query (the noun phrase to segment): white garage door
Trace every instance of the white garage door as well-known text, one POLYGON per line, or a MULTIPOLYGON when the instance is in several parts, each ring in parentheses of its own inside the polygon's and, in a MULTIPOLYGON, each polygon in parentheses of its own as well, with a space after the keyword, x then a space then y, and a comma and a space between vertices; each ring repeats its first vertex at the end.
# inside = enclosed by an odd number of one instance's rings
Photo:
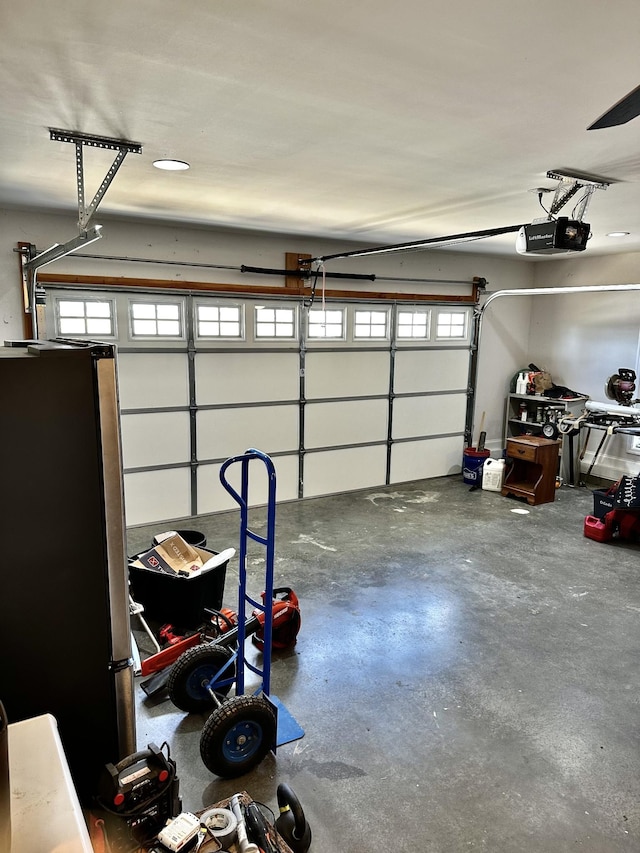
MULTIPOLYGON (((256 299, 185 293, 83 290, 58 286, 47 290, 47 336, 84 337, 117 343, 127 519, 128 525, 174 520, 236 506, 218 480, 221 462, 254 446, 270 455, 276 468, 278 501, 314 496, 459 472, 462 457, 467 397, 471 308, 463 305, 342 302, 306 307, 301 301, 282 298, 256 299)), ((265 503, 268 482, 259 473, 251 483, 251 503, 265 503)))

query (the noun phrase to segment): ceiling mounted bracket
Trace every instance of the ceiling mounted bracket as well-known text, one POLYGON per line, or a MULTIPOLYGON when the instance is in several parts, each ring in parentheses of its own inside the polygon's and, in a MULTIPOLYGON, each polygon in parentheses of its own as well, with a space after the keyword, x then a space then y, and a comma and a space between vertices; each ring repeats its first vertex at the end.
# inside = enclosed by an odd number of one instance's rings
POLYGON ((578 221, 582 221, 592 196, 597 189, 607 189, 611 182, 591 176, 584 175, 574 172, 555 170, 549 170, 546 177, 558 181, 553 201, 549 209, 550 216, 555 216, 570 199, 582 189, 586 191, 575 207, 572 218, 578 221))
POLYGON ((86 232, 88 224, 95 213, 102 199, 128 153, 142 153, 142 145, 128 140, 99 136, 53 128, 49 128, 51 140, 75 144, 78 209, 78 226, 81 233, 86 232), (118 151, 113 163, 106 174, 89 206, 85 206, 83 151, 84 146, 101 148, 102 149, 118 151))
POLYGON ((41 253, 23 246, 20 250, 22 271, 25 313, 31 314, 32 333, 35 338, 38 334, 38 317, 35 309, 36 305, 37 270, 41 267, 73 252, 101 238, 101 225, 96 225, 89 228, 89 223, 128 152, 141 154, 143 145, 126 140, 92 135, 49 127, 51 140, 75 144, 76 154, 76 165, 79 235, 63 244, 55 244, 41 253), (83 146, 114 150, 118 153, 96 193, 89 207, 85 207, 83 152, 83 146))

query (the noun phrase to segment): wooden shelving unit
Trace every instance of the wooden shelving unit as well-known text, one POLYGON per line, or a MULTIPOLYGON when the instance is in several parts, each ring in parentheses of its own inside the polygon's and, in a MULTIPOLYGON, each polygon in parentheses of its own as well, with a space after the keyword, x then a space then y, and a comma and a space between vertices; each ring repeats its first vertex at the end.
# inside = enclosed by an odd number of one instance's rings
MULTIPOLYGON (((549 423, 554 424, 567 414, 578 415, 582 412, 587 398, 579 397, 567 399, 552 399, 541 395, 509 394, 506 400, 504 427, 504 438, 505 446, 510 437, 533 436, 543 437, 543 427, 549 423)), ((559 435, 559 461, 557 473, 561 475, 565 483, 570 483, 572 467, 575 482, 579 481, 578 448, 579 441, 569 442, 567 435, 559 435), (573 460, 570 451, 571 444, 573 448, 573 460)))

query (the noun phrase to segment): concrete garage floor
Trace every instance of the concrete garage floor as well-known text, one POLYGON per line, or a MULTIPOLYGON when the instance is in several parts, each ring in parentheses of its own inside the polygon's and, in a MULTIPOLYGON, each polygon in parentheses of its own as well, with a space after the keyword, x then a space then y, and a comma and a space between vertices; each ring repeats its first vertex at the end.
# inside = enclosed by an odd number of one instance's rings
MULTIPOLYGON (((240 790, 275 809, 277 783, 287 781, 298 794, 314 833, 311 850, 320 853, 391 851, 454 853, 469 850, 541 853, 582 850, 594 853, 640 850, 640 762, 639 737, 640 583, 639 544, 601 544, 583 537, 583 518, 594 508, 591 490, 560 488, 554 503, 533 507, 489 491, 471 491, 458 476, 279 505, 276 524, 276 585, 293 586, 301 601, 302 626, 295 651, 274 658, 271 688, 306 731, 304 738, 282 747, 245 777, 224 781, 208 773, 199 756, 199 740, 205 716, 182 714, 168 700, 152 701, 138 688, 138 745, 168 741, 177 764, 184 809, 196 811, 240 790)), ((238 546, 239 514, 234 512, 188 520, 174 526, 202 530, 214 550, 238 546)), ((158 525, 129 530, 129 554, 147 547, 158 525)), ((235 608, 237 600, 237 556, 227 572, 225 603, 235 608)), ((256 596, 261 591, 264 565, 251 553, 249 589, 256 596)))

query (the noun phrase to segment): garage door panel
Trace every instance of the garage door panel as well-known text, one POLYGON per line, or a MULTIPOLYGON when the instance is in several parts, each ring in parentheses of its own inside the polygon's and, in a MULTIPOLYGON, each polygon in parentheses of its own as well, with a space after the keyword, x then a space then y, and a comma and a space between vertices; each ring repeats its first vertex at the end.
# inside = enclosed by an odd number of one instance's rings
POLYGON ((401 442, 392 446, 390 479, 390 483, 397 483, 420 479, 424 479, 461 473, 463 452, 463 437, 444 437, 419 441, 401 442))
POLYGON ((398 350, 395 357, 394 389, 395 393, 416 393, 428 391, 440 391, 452 389, 466 389, 468 381, 469 350, 426 350, 408 351, 398 350))
POLYGON ((190 458, 189 439, 189 412, 156 412, 140 414, 124 414, 121 419, 122 434, 123 464, 125 469, 165 464, 188 463, 190 458))
POLYGON ((197 443, 199 459, 215 459, 226 458, 243 453, 250 448, 258 448, 269 454, 286 451, 298 451, 299 413, 297 406, 281 406, 263 407, 256 407, 210 410, 199 411, 197 417, 197 443))
MULTIPOLYGON (((223 487, 219 479, 220 465, 216 464, 198 466, 198 513, 202 514, 237 509, 238 505, 223 487)), ((272 458, 276 474, 276 501, 293 500, 298 497, 298 460, 296 455, 272 458)), ((249 464, 249 502, 251 506, 266 505, 268 494, 268 482, 266 476, 266 467, 258 459, 249 464)), ((240 479, 241 464, 229 466, 225 475, 232 486, 240 493, 241 488, 240 479)), ((225 547, 235 546, 235 542, 226 543, 225 547)))
POLYGON ((379 485, 385 482, 386 470, 386 446, 377 446, 325 451, 306 454, 304 462, 304 497, 343 492, 379 485))
POLYGON ((124 474, 125 512, 127 526, 185 518, 191 515, 190 486, 190 468, 170 469, 124 474))
POLYGON ((185 353, 168 354, 169 353, 119 353, 118 358, 118 370, 120 403, 121 409, 138 408, 155 408, 175 406, 187 406, 189 401, 188 384, 188 361, 185 353))
POLYGON ((198 353, 195 362, 196 392, 198 405, 212 405, 230 403, 282 401, 298 399, 299 393, 299 357, 297 352, 285 353, 244 353, 240 352, 230 353, 198 353))
POLYGON ((393 428, 393 439, 464 432, 467 399, 465 394, 446 394, 441 395, 395 398, 394 403, 393 428))
POLYGON ((363 400, 361 401, 344 401, 325 403, 309 403, 305 408, 305 444, 306 448, 324 447, 380 441, 385 441, 387 437, 388 411, 388 400, 363 400))
POLYGON ((339 352, 314 352, 306 354, 305 365, 305 395, 308 400, 336 397, 357 397, 387 394, 389 389, 389 353, 376 351, 368 352, 357 352, 343 351, 339 352))
MULTIPOLYGON (((391 483, 460 472, 467 401, 469 350, 462 338, 445 344, 417 339, 390 341, 355 338, 349 332, 347 341, 305 341, 302 359, 295 338, 254 340, 252 316, 257 299, 233 297, 234 304, 243 303, 247 315, 246 339, 196 339, 194 353, 188 353, 186 340, 131 340, 127 335, 130 292, 108 293, 117 311, 118 365, 127 524, 172 525, 192 515, 238 508, 219 481, 220 464, 209 462, 240 455, 253 446, 270 455, 277 470, 277 500, 297 500, 299 488, 299 448, 303 446, 304 497, 352 491, 384 484, 391 463, 391 483), (389 388, 393 388, 393 441, 389 450, 389 388), (192 475, 189 461, 197 462, 192 475)), ((267 486, 256 462, 250 476, 251 505, 263 505, 267 499, 267 486)), ((185 317, 193 308, 193 296, 185 295, 185 317)), ((230 477, 240 477, 240 465, 230 468, 230 477)), ((265 304, 282 305, 280 300, 264 299, 265 304)), ((351 317, 353 305, 346 305, 346 316, 351 317)), ((106 297, 95 291, 89 298, 106 297)))

